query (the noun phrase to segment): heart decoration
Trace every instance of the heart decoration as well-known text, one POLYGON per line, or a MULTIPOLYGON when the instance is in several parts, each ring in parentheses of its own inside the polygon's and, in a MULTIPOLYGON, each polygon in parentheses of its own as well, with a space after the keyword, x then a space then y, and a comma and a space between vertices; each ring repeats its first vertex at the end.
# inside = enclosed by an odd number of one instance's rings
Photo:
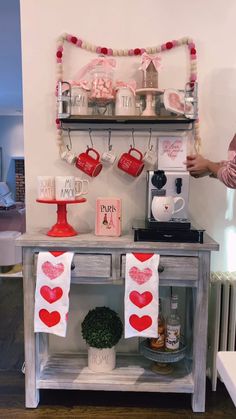
POLYGON ((61 318, 60 313, 57 311, 49 312, 49 311, 45 309, 41 309, 39 312, 39 316, 42 322, 48 326, 48 327, 52 327, 59 323, 61 318))
POLYGON ((53 264, 51 262, 47 261, 42 264, 42 270, 44 274, 52 280, 60 276, 64 271, 64 267, 63 263, 53 264))
POLYGON ((148 328, 152 325, 152 319, 150 316, 146 315, 139 317, 138 315, 134 314, 130 316, 129 321, 131 326, 135 329, 140 332, 148 328))
POLYGON ((55 257, 57 257, 65 253, 65 251, 51 251, 50 253, 55 257))
POLYGON ((57 301, 62 297, 63 293, 63 291, 61 287, 50 288, 49 286, 42 286, 40 289, 40 293, 43 298, 48 302, 51 304, 57 301))
POLYGON ((146 268, 142 270, 141 270, 137 267, 133 266, 129 271, 129 274, 132 279, 133 280, 140 285, 141 285, 147 282, 152 276, 152 271, 150 268, 146 268))
POLYGON ((135 305, 140 308, 142 308, 148 305, 153 300, 153 296, 151 292, 147 291, 140 293, 137 291, 132 291, 129 295, 130 301, 135 305))
POLYGON ((133 256, 140 261, 143 262, 151 258, 154 254, 152 253, 133 253, 133 256))

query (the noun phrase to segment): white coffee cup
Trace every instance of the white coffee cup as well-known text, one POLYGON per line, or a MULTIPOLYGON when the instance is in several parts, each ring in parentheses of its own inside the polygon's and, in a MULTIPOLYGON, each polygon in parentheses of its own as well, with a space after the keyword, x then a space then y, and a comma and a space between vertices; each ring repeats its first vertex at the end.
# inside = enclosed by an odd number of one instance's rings
POLYGON ((115 162, 116 158, 116 156, 110 151, 106 151, 102 154, 101 159, 101 161, 107 163, 113 164, 115 162))
POLYGON ((153 216, 155 220, 165 222, 170 220, 174 214, 178 213, 179 211, 183 209, 185 205, 185 201, 182 197, 162 196, 155 196, 152 201, 152 205, 151 208, 153 216), (179 202, 183 202, 180 208, 176 208, 176 204, 179 202))
POLYGON ((151 168, 153 168, 155 165, 157 161, 157 156, 156 152, 152 149, 148 149, 144 154, 143 159, 144 162, 146 167, 151 168))
POLYGON ((38 199, 47 201, 48 200, 54 200, 55 198, 55 180, 54 176, 37 176, 37 197, 38 199))
POLYGON ((55 179, 55 192, 56 200, 61 201, 72 201, 76 199, 83 194, 87 194, 88 192, 88 183, 90 183, 86 180, 83 180, 77 177, 71 176, 56 176, 55 179), (87 183, 87 190, 85 190, 85 186, 87 183))

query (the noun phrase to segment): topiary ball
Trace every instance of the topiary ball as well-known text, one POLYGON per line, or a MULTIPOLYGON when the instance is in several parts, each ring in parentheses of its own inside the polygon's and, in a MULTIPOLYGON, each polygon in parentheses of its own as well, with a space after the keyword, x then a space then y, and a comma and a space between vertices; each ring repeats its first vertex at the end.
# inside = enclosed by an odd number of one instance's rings
POLYGON ((117 313, 111 309, 107 307, 97 307, 89 311, 85 317, 82 323, 82 335, 85 340, 89 346, 97 348, 110 348, 117 344, 120 339, 122 335, 123 330, 123 326, 121 321, 117 313))

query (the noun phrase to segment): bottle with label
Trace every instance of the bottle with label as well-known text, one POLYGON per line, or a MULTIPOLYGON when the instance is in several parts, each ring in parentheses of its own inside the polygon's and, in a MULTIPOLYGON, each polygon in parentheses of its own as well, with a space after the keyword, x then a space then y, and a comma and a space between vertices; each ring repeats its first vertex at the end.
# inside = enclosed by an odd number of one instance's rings
POLYGON ((181 324, 180 317, 178 313, 178 296, 174 294, 171 298, 171 310, 170 314, 167 318, 166 323, 166 330, 165 347, 167 351, 174 351, 179 349, 180 343, 180 334, 181 324))
POLYGON ((158 325, 158 334, 157 338, 151 338, 150 341, 150 347, 155 350, 158 350, 163 349, 164 351, 165 341, 165 321, 164 317, 162 313, 161 301, 159 298, 159 306, 158 325))

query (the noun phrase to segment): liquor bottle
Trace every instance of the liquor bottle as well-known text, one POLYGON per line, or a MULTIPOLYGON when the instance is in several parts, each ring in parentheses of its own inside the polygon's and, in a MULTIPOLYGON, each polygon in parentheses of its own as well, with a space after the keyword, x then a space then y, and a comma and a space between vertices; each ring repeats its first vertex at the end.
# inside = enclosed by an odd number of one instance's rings
POLYGON ((166 323, 166 330, 165 347, 167 351, 174 351, 179 349, 180 341, 180 330, 181 328, 180 317, 178 313, 178 297, 177 295, 173 295, 171 299, 171 309, 170 314, 167 318, 166 323))
POLYGON ((158 325, 158 334, 157 338, 150 338, 150 347, 155 350, 163 349, 164 351, 165 341, 165 320, 162 314, 161 300, 159 298, 159 306, 158 325))

